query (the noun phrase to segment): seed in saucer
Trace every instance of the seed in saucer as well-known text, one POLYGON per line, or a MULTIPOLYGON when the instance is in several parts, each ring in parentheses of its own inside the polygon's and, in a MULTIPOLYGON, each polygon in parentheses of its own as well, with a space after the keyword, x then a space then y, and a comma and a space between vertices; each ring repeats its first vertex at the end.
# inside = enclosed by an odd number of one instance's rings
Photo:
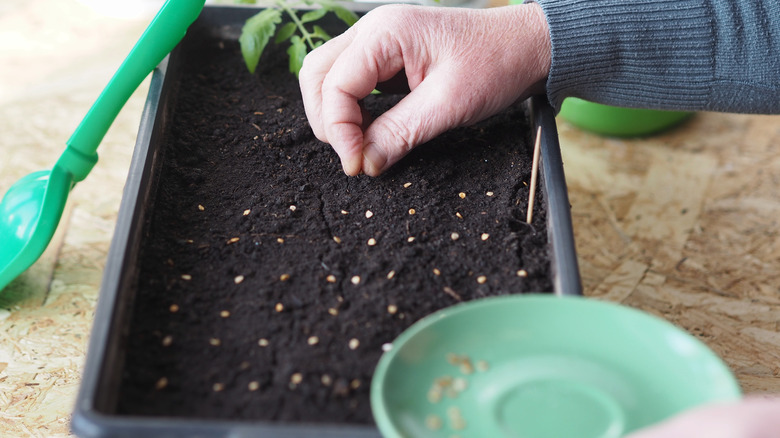
POLYGON ((442 428, 443 423, 442 419, 438 416, 434 414, 429 414, 426 418, 425 423, 427 428, 431 430, 438 430, 442 428))

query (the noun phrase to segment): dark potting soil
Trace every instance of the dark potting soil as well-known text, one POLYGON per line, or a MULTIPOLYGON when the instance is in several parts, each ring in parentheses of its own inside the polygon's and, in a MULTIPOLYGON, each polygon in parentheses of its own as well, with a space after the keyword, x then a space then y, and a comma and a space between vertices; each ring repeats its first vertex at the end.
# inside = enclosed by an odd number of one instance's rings
MULTIPOLYGON (((544 201, 540 190, 532 227, 525 223, 531 157, 529 117, 519 105, 477 125, 450 131, 420 148, 379 178, 345 176, 333 149, 315 139, 307 123, 295 77, 287 71, 286 47, 270 44, 255 75, 246 72, 236 40, 219 38, 192 30, 185 41, 181 65, 167 74, 179 77, 178 92, 162 143, 162 163, 146 222, 117 410, 120 414, 297 422, 373 423, 369 403, 370 378, 384 347, 412 323, 438 309, 475 298, 523 292, 548 292, 552 290, 544 201)), ((397 96, 372 95, 363 102, 376 115, 397 101, 397 96)))

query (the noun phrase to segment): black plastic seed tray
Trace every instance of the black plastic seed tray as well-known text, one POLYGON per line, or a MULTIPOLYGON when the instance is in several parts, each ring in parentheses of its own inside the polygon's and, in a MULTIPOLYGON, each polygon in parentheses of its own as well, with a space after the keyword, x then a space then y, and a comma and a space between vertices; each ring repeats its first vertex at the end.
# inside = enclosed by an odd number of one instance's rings
MULTIPOLYGON (((181 437, 354 438, 379 437, 375 427, 344 424, 302 424, 261 422, 257 421, 122 415, 118 413, 118 389, 122 380, 127 336, 132 310, 145 220, 149 214, 148 207, 156 186, 161 159, 160 144, 169 127, 180 75, 185 74, 178 67, 179 48, 154 72, 136 143, 135 150, 106 266, 80 389, 72 419, 72 431, 80 437, 181 437)), ((554 293, 562 295, 579 295, 581 286, 575 251, 569 204, 553 111, 542 97, 528 100, 533 127, 542 127, 540 189, 547 207, 548 237, 550 244, 554 293)), ((200 28, 240 28, 240 24, 257 9, 207 6, 199 19, 200 28)))

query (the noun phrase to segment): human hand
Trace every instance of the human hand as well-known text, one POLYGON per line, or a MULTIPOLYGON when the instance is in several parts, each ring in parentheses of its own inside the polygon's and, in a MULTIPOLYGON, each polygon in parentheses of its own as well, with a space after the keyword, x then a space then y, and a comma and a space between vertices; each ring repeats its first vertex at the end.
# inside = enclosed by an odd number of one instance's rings
POLYGON ((644 429, 625 438, 689 438, 696 437, 719 438, 780 438, 780 398, 750 398, 741 402, 706 406, 683 413, 657 426, 644 429))
POLYGON ((491 116, 515 101, 543 91, 550 66, 550 39, 545 17, 539 5, 532 3, 484 10, 394 5, 378 7, 367 14, 348 30, 307 55, 300 73, 300 84, 307 117, 317 138, 331 144, 340 157, 345 174, 354 175, 362 172, 376 177, 415 147, 454 127, 472 124, 491 116), (403 70, 406 76, 410 92, 395 106, 374 120, 358 103, 381 83, 390 79, 403 70))

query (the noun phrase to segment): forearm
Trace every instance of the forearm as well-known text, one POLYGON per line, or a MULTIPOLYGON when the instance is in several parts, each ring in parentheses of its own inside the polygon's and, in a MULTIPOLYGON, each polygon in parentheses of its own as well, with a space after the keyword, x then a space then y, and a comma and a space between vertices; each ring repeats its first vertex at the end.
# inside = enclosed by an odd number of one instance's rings
POLYGON ((780 2, 769 0, 535 0, 544 10, 549 24, 552 47, 552 63, 547 85, 548 98, 557 109, 565 97, 572 96, 612 105, 663 109, 698 110, 755 113, 780 113, 780 2))

